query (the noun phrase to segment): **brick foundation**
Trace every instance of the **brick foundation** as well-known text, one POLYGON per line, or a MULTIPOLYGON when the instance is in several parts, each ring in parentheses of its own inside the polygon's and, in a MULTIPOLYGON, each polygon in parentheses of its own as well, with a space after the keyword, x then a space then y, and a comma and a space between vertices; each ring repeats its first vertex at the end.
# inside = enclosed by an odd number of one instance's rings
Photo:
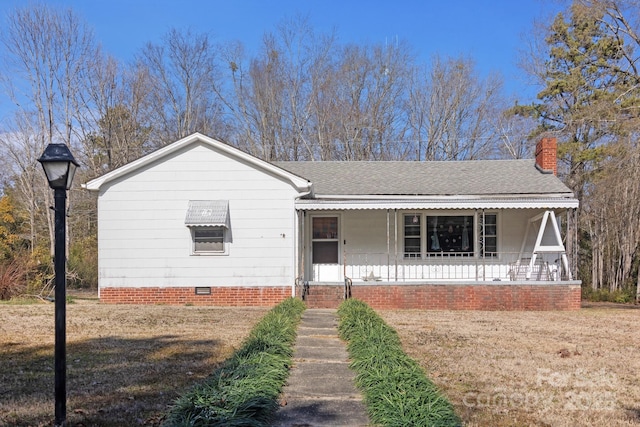
MULTIPOLYGON (((581 290, 580 285, 441 285, 353 285, 352 290, 352 297, 359 299, 376 309, 426 309, 449 310, 579 310, 581 301, 581 290)), ((111 304, 146 304, 232 306, 274 306, 291 296, 291 287, 211 287, 211 295, 196 295, 194 287, 175 287, 171 288, 151 287, 129 288, 100 288, 100 302, 111 304)), ((309 308, 337 308, 343 298, 344 290, 342 285, 311 285, 305 301, 309 308)))
MULTIPOLYGON (((548 285, 474 285, 393 285, 389 285, 353 285, 352 290, 352 297, 362 300, 375 309, 424 309, 447 310, 580 310, 581 289, 579 284, 548 285)), ((311 285, 306 301, 309 308, 336 308, 342 300, 343 287, 339 285, 311 285)))
POLYGON ((222 306, 264 306, 269 307, 274 306, 291 296, 291 287, 211 287, 211 295, 196 295, 195 287, 175 287, 169 288, 153 287, 126 288, 100 288, 100 302, 111 304, 155 304, 182 305, 186 304, 195 305, 222 306))
POLYGON ((309 288, 308 293, 305 297, 305 302, 308 308, 336 308, 344 298, 344 286, 342 285, 337 286, 327 285, 311 285, 309 288))

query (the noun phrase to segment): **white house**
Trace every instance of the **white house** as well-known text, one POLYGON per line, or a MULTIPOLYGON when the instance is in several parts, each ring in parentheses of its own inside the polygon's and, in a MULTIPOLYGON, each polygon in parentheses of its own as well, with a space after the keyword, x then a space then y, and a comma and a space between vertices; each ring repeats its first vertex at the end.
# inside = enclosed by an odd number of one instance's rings
POLYGON ((84 188, 98 192, 99 293, 101 301, 111 303, 146 303, 236 305, 273 305, 293 294, 304 298, 310 306, 336 306, 345 295, 360 298, 375 307, 490 309, 579 309, 581 284, 573 278, 575 255, 566 251, 567 235, 575 248, 575 230, 561 236, 561 230, 571 229, 578 203, 570 190, 555 176, 555 138, 542 139, 538 145, 536 160, 503 160, 440 162, 266 162, 216 140, 196 133, 87 183, 84 188))

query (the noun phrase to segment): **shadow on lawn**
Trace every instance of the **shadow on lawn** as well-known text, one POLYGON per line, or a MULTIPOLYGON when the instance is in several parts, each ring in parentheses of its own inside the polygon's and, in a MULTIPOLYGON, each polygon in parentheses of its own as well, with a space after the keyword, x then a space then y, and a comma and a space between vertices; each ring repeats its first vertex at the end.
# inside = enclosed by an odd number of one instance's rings
MULTIPOLYGON (((177 396, 212 372, 231 351, 222 347, 220 342, 215 340, 185 340, 175 336, 167 335, 150 338, 136 339, 113 337, 105 337, 67 344, 67 417, 69 426, 106 426, 159 425, 162 417, 177 396)), ((0 350, 0 425, 15 426, 43 426, 52 424, 54 408, 54 391, 53 346, 25 347, 15 342, 0 350)))
POLYGON ((640 304, 628 303, 601 302, 582 301, 581 308, 603 308, 612 309, 633 310, 640 309, 640 304))

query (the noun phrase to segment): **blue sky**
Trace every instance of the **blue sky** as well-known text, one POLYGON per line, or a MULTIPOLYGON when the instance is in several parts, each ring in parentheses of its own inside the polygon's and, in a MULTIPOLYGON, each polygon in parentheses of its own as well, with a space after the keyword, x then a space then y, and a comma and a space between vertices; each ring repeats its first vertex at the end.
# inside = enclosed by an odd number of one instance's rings
MULTIPOLYGON (((335 28, 342 43, 378 43, 393 42, 396 38, 408 42, 422 61, 426 62, 432 55, 451 56, 465 55, 475 60, 479 71, 484 75, 497 71, 504 77, 506 94, 519 99, 520 103, 531 102, 538 90, 526 82, 526 76, 517 66, 520 52, 532 29, 534 20, 549 18, 560 10, 559 2, 551 0, 413 0, 364 1, 334 0, 77 0, 46 0, 48 4, 70 7, 94 29, 96 37, 107 51, 117 58, 126 61, 148 41, 160 43, 162 36, 171 28, 190 28, 197 32, 209 32, 217 41, 240 40, 250 49, 257 49, 264 32, 274 30, 283 19, 300 15, 308 17, 311 24, 317 32, 327 32, 335 28)), ((0 0, 0 14, 5 15, 14 7, 25 5, 25 0, 0 0)))

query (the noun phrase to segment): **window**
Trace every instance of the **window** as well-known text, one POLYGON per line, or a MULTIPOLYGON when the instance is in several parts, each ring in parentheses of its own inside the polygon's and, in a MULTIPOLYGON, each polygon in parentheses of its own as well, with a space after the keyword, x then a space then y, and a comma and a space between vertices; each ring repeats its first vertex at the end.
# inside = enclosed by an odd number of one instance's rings
POLYGON ((421 244, 422 240, 421 235, 421 215, 417 214, 408 214, 404 216, 404 258, 421 258, 421 244))
POLYGON ((195 255, 228 255, 228 244, 231 240, 229 210, 229 204, 227 200, 190 200, 188 204, 185 220, 185 225, 191 229, 192 243, 191 253, 195 255))
POLYGON ((465 256, 473 255, 474 249, 473 228, 474 220, 474 216, 427 216, 427 254, 459 254, 465 256))
POLYGON ((461 256, 472 256, 476 253, 474 245, 477 245, 477 254, 481 257, 498 257, 498 244, 497 213, 477 214, 477 237, 475 233, 475 223, 474 215, 428 215, 424 217, 419 214, 405 214, 403 218, 404 242, 404 258, 421 258, 425 246, 427 256, 444 256, 448 255, 461 256))
POLYGON ((204 253, 224 253, 225 251, 224 239, 225 229, 222 227, 193 227, 193 253, 197 254, 204 253))
POLYGON ((479 233, 478 240, 480 248, 479 253, 481 257, 497 257, 497 216, 495 213, 487 214, 479 214, 479 233))
POLYGON ((339 257, 338 222, 338 217, 312 217, 312 262, 315 264, 337 264, 339 257))

